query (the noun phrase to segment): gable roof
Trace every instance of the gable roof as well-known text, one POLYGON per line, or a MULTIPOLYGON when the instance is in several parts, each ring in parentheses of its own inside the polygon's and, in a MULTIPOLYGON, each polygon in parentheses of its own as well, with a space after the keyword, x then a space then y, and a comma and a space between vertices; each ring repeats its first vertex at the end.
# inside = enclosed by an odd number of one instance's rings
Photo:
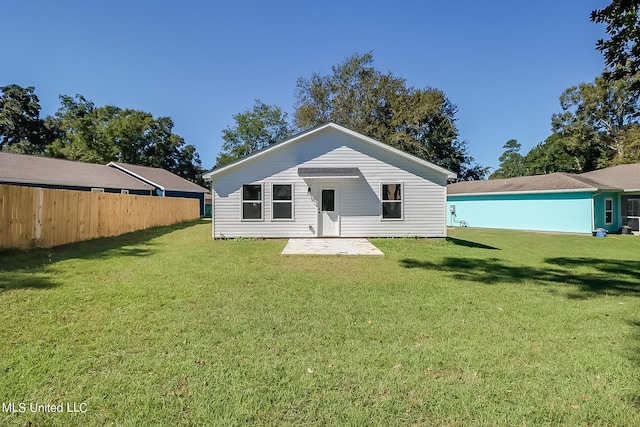
POLYGON ((113 168, 98 164, 72 161, 47 157, 0 152, 0 183, 29 184, 74 187, 121 189, 152 191, 152 187, 113 168))
POLYGON ((379 141, 356 132, 334 123, 328 123, 300 133, 284 141, 269 146, 219 168, 216 168, 202 176, 206 180, 211 180, 216 175, 223 172, 241 165, 249 160, 262 156, 267 153, 282 149, 302 139, 327 129, 333 129, 351 136, 370 144, 388 151, 398 156, 403 157, 446 176, 450 179, 455 179, 457 175, 446 169, 424 160, 379 141))
POLYGON ((599 182, 605 183, 610 186, 619 188, 626 192, 636 191, 640 191, 640 163, 634 164, 624 164, 580 174, 580 176, 599 182))
POLYGON ((551 192, 602 191, 640 191, 640 164, 630 164, 617 166, 580 174, 558 173, 502 179, 471 181, 449 184, 447 190, 448 195, 472 195, 511 193, 547 193, 551 192))
POLYGON ((117 162, 110 162, 107 166, 113 168, 160 189, 164 191, 174 191, 200 193, 208 193, 209 190, 185 179, 173 173, 160 168, 126 164, 117 162))

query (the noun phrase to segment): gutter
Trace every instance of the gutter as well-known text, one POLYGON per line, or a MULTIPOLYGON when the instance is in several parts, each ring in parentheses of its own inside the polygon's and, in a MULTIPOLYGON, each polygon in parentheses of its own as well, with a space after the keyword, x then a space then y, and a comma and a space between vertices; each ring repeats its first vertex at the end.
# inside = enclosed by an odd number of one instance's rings
POLYGON ((600 190, 597 188, 582 188, 578 189, 569 189, 547 190, 536 190, 514 191, 486 192, 460 193, 448 193, 447 196, 455 197, 458 196, 476 196, 499 195, 509 195, 513 194, 517 195, 534 194, 566 193, 589 192, 596 192, 600 190))
POLYGON ((21 178, 0 178, 0 183, 16 184, 43 185, 61 186, 90 188, 94 187, 99 188, 106 188, 118 190, 125 189, 129 189, 146 191, 150 191, 149 185, 144 183, 140 183, 146 187, 138 188, 127 187, 108 185, 104 185, 104 183, 86 184, 75 182, 56 181, 38 180, 33 180, 21 178))

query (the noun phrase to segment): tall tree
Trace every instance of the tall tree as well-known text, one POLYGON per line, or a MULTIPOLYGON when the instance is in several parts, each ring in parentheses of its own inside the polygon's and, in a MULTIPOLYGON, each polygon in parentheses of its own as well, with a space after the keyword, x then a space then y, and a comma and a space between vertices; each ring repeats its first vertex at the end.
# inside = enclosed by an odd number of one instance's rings
MULTIPOLYGON (((608 40, 597 40, 596 47, 603 55, 609 71, 605 73, 605 77, 617 80, 626 78, 640 72, 640 0, 612 0, 611 4, 605 8, 592 11, 591 22, 606 24, 606 31, 610 37, 608 40)), ((635 81, 635 87, 640 86, 640 82, 635 81)))
POLYGON ((500 165, 498 169, 488 178, 491 179, 497 179, 517 177, 527 175, 524 163, 524 158, 520 153, 521 145, 516 139, 511 139, 504 144, 505 152, 499 157, 500 165))
POLYGON ((308 79, 301 78, 297 81, 295 123, 299 129, 305 129, 331 121, 389 144, 402 150, 456 172, 461 180, 480 179, 486 174, 487 169, 473 163, 474 159, 467 154, 466 143, 459 138, 455 115, 458 109, 442 92, 433 88, 416 89, 406 86, 405 80, 390 73, 384 74, 372 67, 373 55, 368 53, 363 55, 355 54, 340 64, 332 67, 332 74, 324 76, 315 73, 308 79))
POLYGON ((56 114, 55 119, 61 134, 48 148, 51 155, 69 159, 103 164, 112 161, 117 161, 139 165, 163 168, 192 181, 201 183, 202 168, 200 160, 194 146, 185 144, 183 137, 173 133, 174 122, 168 117, 153 118, 151 114, 141 111, 110 106, 97 107, 80 95, 76 95, 75 99, 69 96, 60 96, 62 105, 56 114))
POLYGON ((577 173, 581 172, 573 156, 568 152, 562 135, 558 133, 554 133, 548 137, 545 141, 538 144, 529 151, 524 157, 524 167, 526 171, 526 175, 537 175, 558 172, 577 173))
POLYGON ((627 136, 628 132, 634 132, 639 124, 640 114, 640 104, 636 87, 640 74, 615 81, 609 81, 602 77, 597 77, 593 83, 584 83, 567 89, 560 97, 562 112, 552 116, 552 125, 554 132, 562 134, 567 152, 573 156, 578 172, 584 172, 619 163, 626 163, 640 160, 635 154, 633 150, 629 150, 629 143, 634 139, 627 136))
POLYGON ((45 122, 39 117, 41 108, 33 86, 25 88, 15 84, 0 87, 1 94, 0 99, 0 150, 31 154, 43 154, 45 147, 53 137, 51 131, 45 126, 45 122))
POLYGON ((225 128, 222 133, 224 142, 220 153, 217 158, 216 166, 219 167, 270 145, 285 140, 291 132, 287 119, 287 113, 282 111, 281 107, 267 105, 256 98, 253 108, 233 116, 235 126, 225 128))

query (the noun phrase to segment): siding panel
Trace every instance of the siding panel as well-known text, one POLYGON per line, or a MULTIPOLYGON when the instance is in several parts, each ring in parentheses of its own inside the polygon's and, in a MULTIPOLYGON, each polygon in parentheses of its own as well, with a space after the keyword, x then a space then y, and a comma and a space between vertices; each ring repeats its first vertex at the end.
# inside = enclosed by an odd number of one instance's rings
POLYGON ((446 176, 385 150, 333 129, 327 129, 288 146, 284 149, 254 159, 214 177, 214 237, 313 237, 317 234, 318 214, 318 200, 321 187, 336 188, 341 219, 341 237, 405 236, 446 237, 446 176), (382 183, 398 183, 404 183, 404 219, 400 221, 381 221, 380 187, 382 183), (271 208, 271 183, 294 183, 294 211, 295 221, 272 221, 271 208), (241 184, 263 183, 263 221, 241 221, 241 184), (362 177, 356 179, 341 179, 321 180, 298 177, 297 167, 359 167, 362 177))

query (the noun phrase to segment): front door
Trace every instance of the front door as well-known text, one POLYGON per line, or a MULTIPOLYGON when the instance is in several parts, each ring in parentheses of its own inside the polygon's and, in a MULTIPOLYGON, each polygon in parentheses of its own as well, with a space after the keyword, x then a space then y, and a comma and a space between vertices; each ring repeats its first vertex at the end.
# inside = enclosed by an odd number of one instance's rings
POLYGON ((321 189, 321 196, 319 218, 319 236, 331 236, 335 237, 339 236, 339 216, 337 208, 337 200, 336 196, 337 194, 335 189, 321 189))

